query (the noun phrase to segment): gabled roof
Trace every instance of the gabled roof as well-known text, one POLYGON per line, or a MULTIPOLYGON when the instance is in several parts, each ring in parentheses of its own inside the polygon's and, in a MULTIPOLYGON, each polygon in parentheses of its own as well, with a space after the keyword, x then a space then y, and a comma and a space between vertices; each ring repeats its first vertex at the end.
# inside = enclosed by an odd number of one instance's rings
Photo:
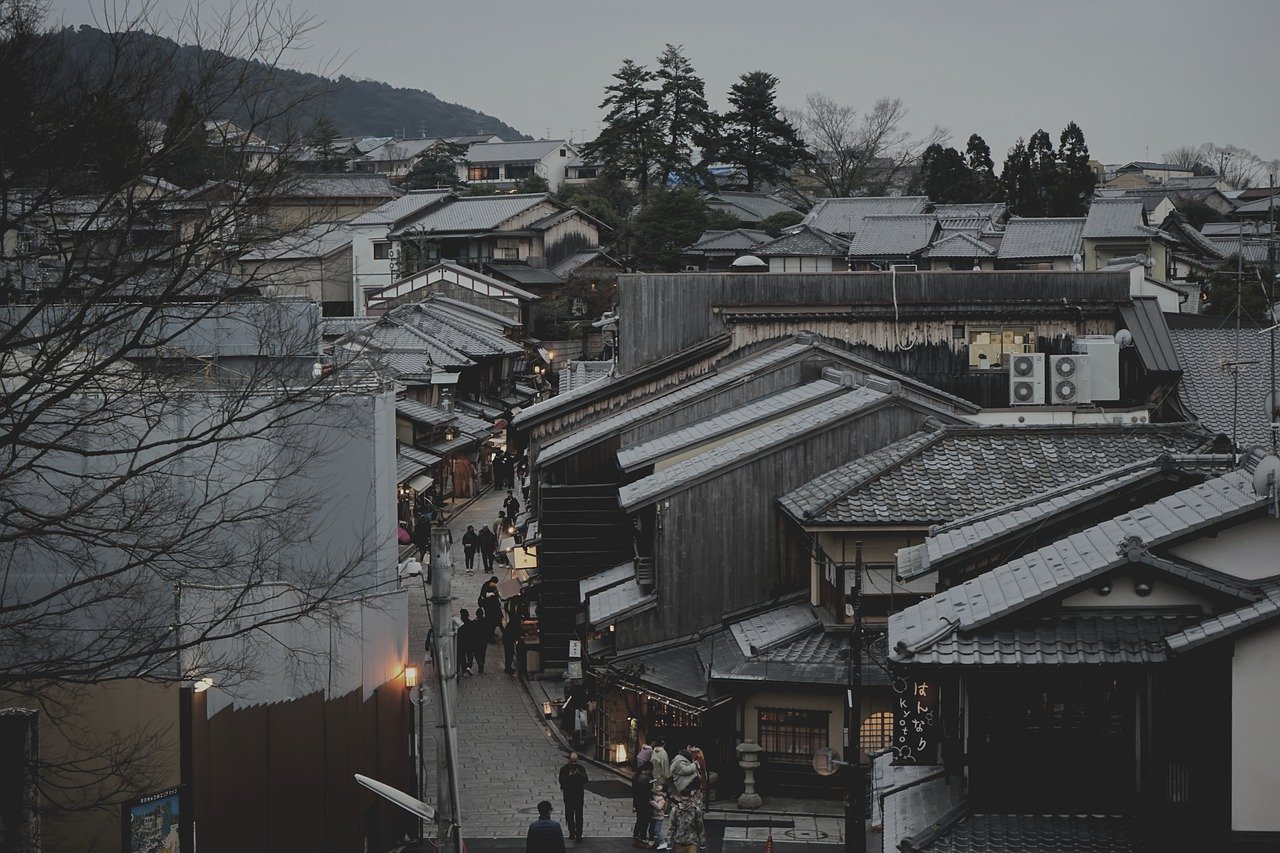
MULTIPOLYGON (((1235 207, 1233 213, 1238 216, 1243 215, 1264 215, 1268 214, 1271 208, 1271 201, 1270 197, 1265 197, 1240 204, 1235 207)), ((1276 198, 1275 208, 1280 209, 1280 198, 1276 198)))
POLYGON ((492 297, 494 290, 500 295, 494 298, 513 298, 523 301, 534 301, 541 298, 537 295, 491 276, 449 261, 442 261, 437 264, 369 294, 370 306, 386 300, 404 296, 439 279, 444 279, 492 297))
POLYGON ((565 280, 576 271, 584 266, 598 262, 616 269, 623 269, 623 264, 611 256, 602 248, 594 248, 578 252, 551 267, 551 271, 565 280))
POLYGON ((423 215, 403 221, 391 232, 391 236, 418 234, 459 232, 481 232, 493 230, 508 220, 540 204, 553 201, 549 193, 483 196, 474 196, 449 199, 443 204, 428 209, 423 215))
POLYGON ((1183 172, 1190 174, 1194 173, 1194 167, 1179 164, 1175 164, 1147 161, 1131 161, 1119 167, 1116 171, 1129 170, 1153 170, 1183 172))
POLYGON ((299 260, 326 257, 348 248, 352 242, 352 231, 342 223, 320 223, 286 235, 272 242, 247 252, 239 258, 243 261, 282 260, 299 260))
MULTIPOLYGON (((1171 329, 1169 333, 1182 368, 1182 377, 1176 390, 1182 406, 1206 428, 1236 439, 1242 447, 1270 445, 1269 415, 1266 409, 1266 399, 1271 381, 1270 358, 1270 335, 1262 333, 1256 328, 1242 328, 1238 335, 1234 328, 1197 328, 1171 329)), ((1280 376, 1273 387, 1280 391, 1280 376)))
POLYGON ((1053 486, 1159 456, 1166 452, 1187 452, 1201 445, 1204 437, 1191 433, 1185 425, 1157 426, 1066 425, 1062 426, 951 426, 917 433, 830 471, 783 496, 779 503, 795 518, 805 525, 864 525, 887 524, 928 525, 948 522, 1011 502, 1053 486))
POLYGON ((741 431, 750 426, 774 419, 796 409, 805 407, 820 399, 840 393, 844 386, 824 379, 789 389, 732 409, 677 430, 623 448, 617 455, 619 465, 625 472, 652 464, 663 457, 695 447, 719 437, 741 431))
POLYGON ((382 175, 359 173, 316 173, 295 175, 282 182, 276 194, 277 198, 397 198, 401 193, 393 187, 387 177, 382 175))
POLYGON ((396 413, 408 419, 432 426, 442 426, 453 421, 454 417, 452 413, 440 408, 421 403, 413 400, 397 400, 395 405, 396 413))
POLYGON ((910 196, 892 197, 879 197, 830 198, 819 200, 804 218, 802 224, 812 226, 830 233, 848 237, 856 234, 861 228, 862 221, 865 217, 875 215, 907 215, 924 213, 930 203, 926 196, 910 196))
POLYGON ((1239 608, 1219 615, 1166 637, 1165 641, 1173 652, 1178 653, 1187 651, 1216 640, 1232 636, 1239 632, 1260 626, 1280 615, 1280 585, 1273 585, 1266 589, 1260 600, 1246 604, 1239 608))
POLYGON ((475 164, 538 161, 561 148, 565 148, 568 156, 573 157, 576 153, 566 140, 538 140, 494 143, 482 142, 471 145, 465 156, 466 162, 475 164))
POLYGON ((1070 258, 1081 251, 1082 236, 1086 220, 1082 218, 1031 218, 1013 217, 1006 225, 998 252, 998 258, 1010 260, 1064 258, 1070 258))
POLYGON ((738 251, 751 250, 760 245, 768 242, 772 239, 766 232, 742 228, 727 231, 719 230, 709 230, 704 232, 695 243, 683 250, 689 253, 698 253, 710 251, 738 251))
POLYGON ((1094 198, 1091 202, 1082 237, 1086 239, 1148 239, 1159 234, 1158 229, 1152 228, 1145 223, 1144 204, 1141 199, 1131 198, 1094 198))
POLYGON ((931 214, 921 214, 911 215, 902 214, 898 215, 869 215, 862 219, 860 228, 851 241, 848 257, 885 257, 889 258, 908 257, 927 248, 932 241, 937 228, 937 219, 931 214))
POLYGON ((924 650, 954 631, 971 632, 1041 600, 1081 585, 1099 575, 1128 563, 1130 542, 1148 550, 1187 538, 1263 509, 1270 499, 1254 491, 1251 472, 1239 469, 1194 486, 1054 542, 890 616, 889 640, 894 658, 909 658, 916 650, 924 650))
POLYGON ((811 434, 825 430, 853 416, 868 412, 892 399, 891 393, 864 386, 824 400, 726 443, 719 445, 620 488, 619 502, 623 509, 630 511, 655 502, 811 434))
POLYGON ((1008 206, 1002 202, 992 202, 990 203, 942 203, 933 205, 933 212, 936 217, 945 224, 949 220, 966 220, 981 219, 994 224, 1008 213, 1008 206))
POLYGON ((1217 175, 1199 176, 1176 176, 1166 179, 1163 186, 1171 190, 1190 189, 1217 189, 1217 183, 1224 180, 1217 175))
POLYGON ((732 192, 723 191, 710 194, 705 198, 709 207, 727 212, 744 222, 759 222, 773 215, 786 212, 799 213, 798 211, 783 202, 764 193, 732 192))
POLYGON ((849 241, 811 226, 801 225, 795 230, 756 247, 752 253, 760 257, 786 256, 791 257, 845 257, 849 247, 849 241))
POLYGON ((495 263, 487 264, 486 269, 494 274, 507 278, 523 286, 541 286, 562 284, 563 280, 552 271, 545 268, 535 268, 526 264, 514 263, 495 263))
POLYGON ((995 247, 974 237, 967 233, 959 232, 944 237, 931 245, 924 253, 924 257, 937 258, 960 258, 964 259, 994 256, 997 251, 995 247))
POLYGON ((1179 240, 1188 248, 1195 253, 1206 257, 1212 260, 1217 260, 1225 257, 1220 247, 1216 245, 1190 224, 1184 215, 1177 211, 1173 211, 1166 219, 1161 228, 1179 240))
POLYGON ((438 145, 442 140, 438 138, 427 138, 425 139, 388 139, 381 144, 367 151, 364 155, 364 159, 381 162, 391 162, 416 158, 424 152, 438 145))
POLYGON ((434 189, 430 190, 413 190, 398 198, 387 202, 351 220, 350 224, 355 226, 370 225, 382 225, 393 226, 408 217, 416 215, 427 208, 446 200, 453 195, 451 190, 434 189))

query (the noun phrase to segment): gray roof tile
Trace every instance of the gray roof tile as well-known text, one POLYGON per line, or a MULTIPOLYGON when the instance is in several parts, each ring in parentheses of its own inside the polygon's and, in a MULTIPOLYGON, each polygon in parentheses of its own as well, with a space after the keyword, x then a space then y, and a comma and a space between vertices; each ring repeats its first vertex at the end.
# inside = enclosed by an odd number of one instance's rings
POLYGON ((1273 586, 1266 590, 1262 599, 1245 605, 1236 610, 1219 615, 1193 626, 1189 626, 1179 632, 1167 636, 1166 641, 1170 649, 1176 653, 1187 651, 1209 642, 1230 636, 1242 630, 1258 626, 1280 615, 1280 586, 1273 586))
POLYGON ((325 257, 349 247, 352 242, 352 231, 341 223, 320 223, 283 236, 276 240, 245 253, 240 259, 244 261, 277 260, 296 260, 325 257))
MULTIPOLYGON (((1214 329, 1175 329, 1169 331, 1183 372, 1178 388, 1179 401, 1206 428, 1236 438, 1241 446, 1270 446, 1269 419, 1265 404, 1270 378, 1270 336, 1250 329, 1237 333, 1231 328, 1214 329), (1241 366, 1235 368, 1237 345, 1241 366)), ((1280 391, 1280 376, 1273 387, 1280 391)))
POLYGON ((431 426, 440 426, 450 423, 453 419, 453 414, 437 407, 428 405, 412 400, 405 399, 396 401, 396 413, 407 418, 431 426))
POLYGON ((1183 426, 1088 426, 981 427, 955 426, 915 434, 818 477, 781 498, 782 507, 805 524, 865 524, 886 523, 927 525, 947 522, 1127 464, 1151 459, 1167 452, 1188 452, 1203 441, 1183 426))
POLYGON ((1066 590, 1129 561, 1119 548, 1128 537, 1136 536, 1149 549, 1264 507, 1267 499, 1254 491, 1249 471, 1234 471, 1189 488, 1054 542, 892 615, 889 620, 889 641, 893 649, 904 648, 909 653, 924 650, 954 631, 969 632, 1053 594, 1066 590))
POLYGON ((708 206, 712 209, 725 211, 745 222, 759 222, 773 215, 786 212, 799 213, 795 209, 781 201, 763 193, 731 192, 726 191, 709 194, 706 199, 708 206))
POLYGON ((865 387, 822 401, 773 423, 696 455, 619 489, 620 505, 628 510, 643 506, 745 462, 758 455, 767 453, 803 436, 823 430, 855 414, 866 410, 888 399, 888 393, 865 387))
POLYGON ((750 250, 757 246, 770 242, 772 239, 766 232, 742 228, 730 230, 709 230, 704 232, 695 243, 684 249, 689 253, 697 253, 709 251, 739 251, 750 250))
POLYGON ((565 148, 568 157, 575 157, 576 153, 566 140, 533 140, 529 141, 505 142, 492 143, 484 142, 471 145, 465 158, 468 163, 482 164, 487 163, 524 162, 540 160, 559 148, 565 148))
POLYGON ((887 197, 830 198, 819 200, 804 218, 801 224, 813 226, 829 233, 849 237, 855 235, 861 228, 862 221, 866 216, 876 215, 919 214, 924 212, 930 203, 926 196, 911 196, 887 197))
POLYGON ((971 258, 990 257, 996 254, 997 248, 967 233, 959 232, 950 234, 936 241, 924 252, 924 256, 932 258, 971 258))
POLYGON ((1091 202, 1082 237, 1088 239, 1126 238, 1147 239, 1159 232, 1145 224, 1143 199, 1123 197, 1121 198, 1094 198, 1091 202))
POLYGON ((391 232, 392 236, 411 234, 455 232, 480 232, 492 230, 513 217, 549 200, 550 193, 480 196, 451 199, 437 206, 429 208, 420 216, 415 216, 403 221, 391 232))
POLYGON ((329 174, 301 174, 292 176, 282 183, 277 192, 279 198, 397 198, 401 193, 393 187, 385 175, 354 173, 333 173, 329 174))
POLYGON ((861 257, 908 257, 927 248, 932 241, 938 226, 936 218, 931 214, 913 215, 877 215, 865 216, 858 231, 851 241, 848 254, 850 258, 861 257))
POLYGON ((413 190, 398 198, 387 202, 353 219, 350 224, 358 226, 365 225, 383 225, 392 226, 407 217, 415 215, 426 208, 443 201, 451 195, 451 190, 413 190))
POLYGON ((810 632, 814 628, 820 625, 820 621, 806 601, 767 610, 731 624, 730 631, 744 657, 767 651, 784 642, 810 632))
POLYGON ((931 853, 989 853, 994 850, 1012 853, 1137 853, 1148 849, 1143 826, 1136 818, 1116 816, 1084 815, 1026 815, 972 814, 963 817, 939 833, 928 833, 927 840, 908 840, 910 850, 931 853))
POLYGON ((753 253, 761 257, 786 256, 826 257, 837 257, 842 258, 848 253, 849 241, 845 239, 810 226, 799 226, 798 230, 783 235, 754 249, 753 253))
POLYGON ((1014 217, 1006 225, 998 252, 998 258, 1010 260, 1060 258, 1070 258, 1081 251, 1083 232, 1086 220, 1082 218, 1026 218, 1014 217))

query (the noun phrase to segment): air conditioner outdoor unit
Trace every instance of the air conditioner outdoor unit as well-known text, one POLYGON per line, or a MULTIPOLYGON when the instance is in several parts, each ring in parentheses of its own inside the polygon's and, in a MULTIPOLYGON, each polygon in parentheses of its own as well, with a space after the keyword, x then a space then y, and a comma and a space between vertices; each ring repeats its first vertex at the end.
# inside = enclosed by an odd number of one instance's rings
POLYGON ((1009 370, 1010 384, 1010 405, 1044 405, 1046 400, 1045 357, 1044 353, 1017 353, 1010 358, 1009 370))
POLYGON ((1058 355, 1049 358, 1050 403, 1056 405, 1069 405, 1086 404, 1091 402, 1089 356, 1085 355, 1058 355))

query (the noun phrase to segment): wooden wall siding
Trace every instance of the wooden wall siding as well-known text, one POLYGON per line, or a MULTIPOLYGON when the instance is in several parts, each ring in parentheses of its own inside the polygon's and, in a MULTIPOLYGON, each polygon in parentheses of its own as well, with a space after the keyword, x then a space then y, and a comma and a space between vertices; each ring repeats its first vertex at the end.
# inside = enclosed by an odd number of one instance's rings
POLYGON ((673 496, 664 510, 663 531, 657 544, 658 608, 617 624, 618 647, 628 648, 688 634, 718 623, 723 613, 749 606, 784 591, 802 587, 786 559, 785 522, 775 504, 777 498, 821 473, 898 440, 919 429, 930 413, 897 400, 879 409, 833 427, 673 496))
MULTIPOLYGON (((715 306, 751 306, 808 305, 880 313, 893 310, 895 285, 889 273, 832 273, 678 274, 626 274, 619 277, 619 307, 622 317, 645 318, 644 324, 623 323, 620 329, 620 369, 630 370, 726 330, 726 322, 712 313, 715 306)), ((999 312, 1011 320, 1038 311, 1055 311, 1061 316, 1075 318, 1082 311, 1100 313, 1129 301, 1127 276, 1122 273, 1082 273, 1047 271, 1006 271, 998 272, 923 272, 896 276, 897 304, 910 315, 921 310, 971 313, 974 317, 999 312)))
POLYGON ((366 701, 359 690, 326 700, 320 692, 288 702, 244 708, 229 707, 206 719, 202 697, 195 706, 193 734, 194 782, 197 845, 201 851, 251 853, 286 849, 348 851, 389 848, 414 826, 410 816, 356 785, 353 776, 357 771, 411 792, 413 775, 409 759, 410 718, 404 690, 396 680, 380 686, 366 701))

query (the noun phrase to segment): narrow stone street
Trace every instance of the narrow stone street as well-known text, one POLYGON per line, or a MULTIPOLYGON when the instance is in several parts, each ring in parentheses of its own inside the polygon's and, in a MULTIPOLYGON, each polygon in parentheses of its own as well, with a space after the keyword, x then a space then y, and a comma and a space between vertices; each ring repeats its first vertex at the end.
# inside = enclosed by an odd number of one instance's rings
MULTIPOLYGON (((457 718, 462 818, 465 838, 523 838, 530 822, 536 818, 536 802, 546 798, 554 804, 553 818, 565 821, 556 775, 567 758, 515 676, 503 673, 502 645, 491 645, 484 674, 459 679, 457 718)), ((633 820, 628 786, 608 773, 588 764, 589 787, 584 805, 584 842, 579 847, 591 847, 592 837, 629 838, 633 820)), ((466 572, 460 538, 468 525, 491 524, 496 518, 506 492, 488 492, 452 519, 449 525, 454 537, 452 558, 455 571, 453 584, 454 614, 463 607, 473 612, 481 585, 488 578, 477 556, 475 571, 466 572)), ((428 617, 421 578, 403 580, 410 593, 409 660, 422 660, 428 617)), ((435 800, 435 741, 438 694, 430 690, 425 721, 425 753, 427 760, 427 801, 435 800)), ((428 681, 435 676, 429 664, 423 671, 428 681)))

